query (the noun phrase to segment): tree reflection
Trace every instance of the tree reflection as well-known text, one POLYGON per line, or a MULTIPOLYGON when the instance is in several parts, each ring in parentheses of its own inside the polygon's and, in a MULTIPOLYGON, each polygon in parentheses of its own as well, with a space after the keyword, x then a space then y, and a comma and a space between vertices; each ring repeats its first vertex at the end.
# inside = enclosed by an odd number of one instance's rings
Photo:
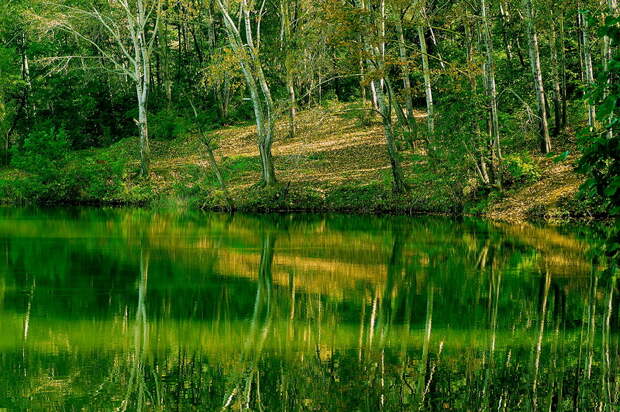
POLYGON ((243 370, 234 387, 226 399, 222 411, 234 406, 240 410, 256 408, 260 411, 264 410, 261 394, 260 378, 261 374, 259 365, 265 342, 270 334, 273 316, 272 309, 272 291, 273 287, 272 270, 276 237, 274 230, 270 228, 261 230, 261 243, 260 262, 258 268, 257 290, 255 296, 253 313, 250 324, 250 328, 241 357, 241 363, 243 370))
POLYGON ((47 410, 97 409, 104 410, 341 410, 610 411, 617 407, 620 386, 617 281, 601 261, 588 265, 587 243, 554 228, 518 227, 475 221, 456 222, 432 219, 272 216, 172 217, 139 211, 134 213, 109 212, 91 223, 104 234, 89 240, 83 227, 63 215, 44 221, 51 240, 33 240, 48 234, 25 218, 0 227, 6 237, 6 257, 0 263, 0 319, 4 328, 0 341, 0 403, 18 411, 34 405, 47 410))
MULTIPOLYGON (((126 411, 130 403, 131 399, 135 396, 135 411, 142 411, 145 405, 148 391, 145 380, 145 361, 149 338, 149 324, 146 309, 147 292, 150 254, 148 250, 140 250, 140 273, 137 286, 138 295, 138 299, 133 329, 133 353, 129 354, 129 360, 130 374, 124 399, 117 410, 126 411)), ((160 405, 159 393, 157 393, 156 405, 160 405)))

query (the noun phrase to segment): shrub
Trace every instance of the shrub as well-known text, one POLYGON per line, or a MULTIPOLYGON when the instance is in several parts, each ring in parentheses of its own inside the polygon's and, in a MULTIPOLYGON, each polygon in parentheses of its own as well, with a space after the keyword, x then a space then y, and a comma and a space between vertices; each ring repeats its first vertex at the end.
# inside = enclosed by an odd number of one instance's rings
POLYGON ((10 190, 5 187, 0 194, 6 200, 42 203, 54 203, 84 201, 91 202, 98 202, 112 200, 121 191, 124 168, 124 162, 105 157, 95 158, 88 157, 77 162, 69 162, 70 145, 68 137, 63 129, 52 129, 32 132, 26 139, 21 149, 13 148, 12 165, 23 172, 22 176, 11 182, 14 187, 10 190))
POLYGON ((66 164, 71 142, 64 130, 52 128, 48 130, 38 130, 31 133, 25 140, 21 150, 14 146, 12 157, 12 165, 28 175, 15 181, 15 191, 19 197, 27 201, 46 202, 56 202, 63 201, 71 197, 72 188, 71 179, 62 170, 66 164))
POLYGON ((518 154, 512 154, 504 157, 503 162, 503 181, 506 186, 531 182, 535 181, 541 177, 541 172, 539 167, 529 153, 522 153, 518 154))
POLYGON ((152 136, 157 139, 171 140, 184 135, 191 129, 192 125, 185 117, 179 115, 177 111, 166 109, 151 115, 149 120, 152 136))
POLYGON ((14 147, 12 157, 12 165, 17 168, 26 172, 47 173, 58 169, 58 166, 64 164, 70 149, 70 141, 63 129, 58 129, 52 128, 48 130, 41 130, 32 132, 25 140, 22 149, 14 147))
POLYGON ((80 162, 78 166, 67 173, 69 174, 78 194, 78 200, 92 202, 97 202, 113 200, 120 192, 122 188, 122 180, 125 167, 124 161, 105 158, 88 158, 80 162))

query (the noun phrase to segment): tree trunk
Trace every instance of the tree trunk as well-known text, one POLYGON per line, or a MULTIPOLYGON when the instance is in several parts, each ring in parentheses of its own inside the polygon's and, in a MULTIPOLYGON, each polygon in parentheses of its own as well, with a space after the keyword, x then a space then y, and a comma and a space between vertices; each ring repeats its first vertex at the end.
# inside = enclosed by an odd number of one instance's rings
POLYGON ((137 45, 136 52, 136 72, 137 82, 136 89, 139 113, 138 124, 140 135, 140 144, 141 174, 144 177, 148 177, 150 164, 150 149, 148 127, 147 100, 149 94, 150 80, 150 54, 144 40, 144 33, 136 32, 137 39, 134 41, 137 45))
POLYGON ((293 77, 291 73, 287 73, 287 87, 289 95, 289 102, 290 106, 289 110, 289 127, 288 138, 293 139, 296 135, 296 118, 297 110, 296 95, 295 91, 293 77))
POLYGON ((500 142, 499 122, 498 115, 497 93, 495 73, 495 63, 493 53, 493 44, 489 26, 487 5, 485 0, 481 0, 481 9, 482 17, 483 35, 485 46, 486 61, 485 68, 486 84, 487 94, 489 98, 490 110, 490 137, 491 157, 497 186, 501 189, 501 183, 500 174, 496 172, 499 170, 499 164, 502 158, 500 142))
MULTIPOLYGON (((24 84, 21 95, 20 109, 27 126, 30 126, 36 113, 36 108, 31 104, 32 84, 30 69, 29 59, 27 51, 27 40, 25 32, 21 36, 20 54, 21 52, 21 78, 24 84)), ((18 134, 17 144, 18 148, 22 149, 24 142, 25 134, 18 134)), ((17 126, 19 119, 19 111, 15 118, 14 126, 17 126)), ((13 128, 11 128, 9 135, 13 132, 13 128)))
MULTIPOLYGON (((360 80, 359 81, 360 94, 362 101, 362 108, 365 108, 367 103, 367 96, 365 80, 365 67, 363 55, 365 47, 363 47, 359 55, 360 80)), ((364 44, 363 35, 360 35, 360 44, 364 44)))
MULTIPOLYGON (((590 47, 589 30, 589 25, 587 16, 580 15, 579 19, 581 31, 581 40, 583 63, 583 74, 584 82, 589 86, 594 85, 594 79, 593 66, 590 47)), ((589 102, 587 103, 588 113, 588 120, 590 128, 594 129, 596 122, 596 110, 594 105, 589 102)))
POLYGON ((202 138, 203 143, 207 152, 207 159, 210 166, 212 170, 215 174, 219 184, 224 194, 229 210, 229 211, 233 211, 235 208, 234 203, 228 189, 228 187, 224 179, 219 166, 215 157, 213 147, 211 141, 205 133, 200 124, 198 118, 198 113, 197 109, 190 98, 189 103, 192 108, 194 115, 195 120, 198 122, 198 129, 200 134, 202 138))
POLYGON ((375 110, 380 110, 379 107, 378 102, 378 98, 376 86, 374 80, 370 85, 371 90, 372 104, 375 110))
POLYGON ((375 88, 377 91, 378 102, 383 121, 387 149, 390 162, 393 179, 392 189, 394 193, 402 193, 406 191, 407 187, 403 175, 398 152, 395 142, 395 138, 391 116, 392 116, 392 101, 391 97, 385 95, 380 84, 382 80, 374 80, 375 88))
POLYGON ((403 84, 403 91, 405 103, 407 121, 411 124, 409 126, 412 130, 411 123, 415 121, 415 116, 413 106, 410 73, 406 49, 406 46, 402 24, 402 14, 399 13, 396 20, 396 26, 398 37, 399 54, 401 67, 401 73, 403 84))
POLYGON ((553 136, 558 136, 562 128, 562 94, 561 90, 560 67, 558 55, 558 51, 557 36, 555 22, 555 15, 552 10, 552 16, 550 36, 551 72, 553 91, 554 124, 553 136))
POLYGON ((258 80, 260 85, 265 107, 264 119, 265 123, 263 133, 259 136, 261 157, 263 166, 263 182, 266 186, 270 186, 276 184, 275 171, 272 158, 272 151, 271 151, 275 129, 275 109, 268 85, 257 56, 255 56, 257 68, 256 69, 258 80))
POLYGON ((296 134, 296 115, 297 109, 296 96, 293 72, 293 56, 291 50, 292 46, 293 26, 290 5, 290 0, 281 0, 280 6, 281 14, 281 48, 284 60, 285 75, 286 81, 286 86, 289 98, 289 105, 288 112, 289 116, 288 135, 289 139, 293 139, 296 134))
POLYGON ((424 30, 421 24, 421 22, 417 27, 418 38, 420 46, 423 68, 423 74, 424 80, 427 111, 427 115, 428 137, 430 143, 431 141, 432 143, 435 129, 434 116, 434 108, 433 97, 430 68, 427 45, 424 30))
POLYGON ((537 102, 539 119, 539 129, 541 150, 544 154, 551 152, 551 139, 549 134, 547 116, 546 103, 546 99, 541 66, 539 49, 537 33, 535 27, 534 16, 534 12, 532 4, 532 0, 524 0, 527 18, 527 26, 528 44, 532 74, 534 79, 534 85, 537 98, 537 102))
MULTIPOLYGON (((610 36, 605 36, 603 40, 603 70, 607 73, 609 69, 609 63, 613 57, 612 42, 610 36)), ((603 6, 606 6, 607 10, 606 14, 613 17, 617 17, 617 0, 602 0, 603 6)), ((609 139, 613 138, 613 131, 610 126, 607 131, 607 136, 609 139)), ((612 76, 608 75, 607 84, 608 82, 608 88, 611 88, 613 80, 612 76)), ((605 97, 608 97, 608 92, 605 90, 605 97)))
POLYGON ((248 70, 244 70, 246 80, 253 104, 257 128, 259 152, 260 156, 262 169, 261 178, 262 184, 267 186, 274 185, 276 182, 274 165, 272 159, 271 149, 273 138, 273 119, 270 117, 273 116, 273 103, 268 101, 260 92, 253 75, 248 70))
POLYGON ((385 0, 380 0, 380 18, 378 28, 378 32, 380 40, 379 47, 371 46, 378 71, 382 73, 381 77, 373 81, 375 92, 376 90, 377 102, 383 119, 384 131, 388 154, 390 161, 393 179, 392 188, 394 193, 402 193, 407 190, 407 186, 405 182, 396 145, 392 121, 393 96, 389 91, 389 86, 387 97, 384 90, 387 85, 388 81, 384 76, 386 75, 385 66, 385 22, 386 18, 385 9, 385 0))
POLYGON ((250 17, 251 11, 246 0, 241 0, 239 24, 244 23, 246 44, 242 41, 241 30, 229 14, 228 8, 221 0, 217 0, 218 6, 223 15, 226 32, 229 40, 229 44, 239 59, 240 65, 252 100, 257 128, 259 150, 262 170, 261 183, 266 186, 271 186, 277 184, 271 150, 275 126, 275 110, 269 87, 264 74, 258 53, 258 49, 254 42, 250 17))
POLYGON ((164 26, 163 35, 163 52, 164 50, 162 61, 163 59, 163 85, 165 90, 166 100, 169 109, 172 105, 172 76, 170 72, 170 51, 167 30, 168 20, 165 16, 163 22, 164 26))
MULTIPOLYGON (((151 64, 150 60, 152 53, 154 41, 156 39, 159 20, 159 9, 157 9, 156 21, 150 40, 147 40, 147 20, 150 14, 146 9, 142 0, 137 0, 135 10, 133 15, 126 0, 124 6, 127 14, 127 25, 133 45, 133 79, 136 85, 136 89, 138 109, 138 117, 137 124, 139 129, 140 139, 140 175, 145 178, 149 177, 150 157, 147 105, 150 89, 151 75, 150 70, 151 64)), ((102 19, 104 25, 106 24, 102 19)))
POLYGON ((509 69, 512 70, 512 62, 513 58, 512 53, 512 45, 509 38, 508 32, 506 27, 509 21, 509 13, 508 4, 506 4, 501 0, 499 3, 500 10, 501 26, 502 38, 506 54, 509 69))
MULTIPOLYGON (((372 28, 375 34, 379 40, 379 44, 371 44, 365 41, 362 42, 362 50, 368 52, 369 58, 366 64, 373 65, 379 75, 371 81, 371 89, 373 92, 373 100, 376 99, 377 110, 381 115, 384 127, 384 133, 386 140, 387 151, 390 162, 393 179, 392 184, 392 189, 394 193, 402 193, 407 190, 407 186, 405 182, 396 145, 392 121, 393 97, 389 85, 389 81, 385 77, 385 21, 386 17, 385 8, 385 0, 380 0, 379 7, 379 15, 372 15, 373 19, 372 28), (387 96, 385 91, 386 87, 388 91, 387 96)), ((369 12, 374 12, 364 0, 359 0, 358 7, 362 10, 369 12)))
POLYGON ((34 116, 36 111, 35 107, 30 105, 30 96, 32 92, 32 82, 30 72, 30 66, 29 59, 27 51, 27 42, 25 32, 22 35, 22 43, 21 47, 22 59, 22 79, 26 85, 24 93, 24 97, 26 118, 29 119, 34 116))
POLYGON ((148 130, 147 109, 145 100, 143 97, 143 93, 138 89, 138 101, 139 113, 138 124, 140 136, 140 155, 141 175, 144 177, 148 177, 150 164, 150 150, 148 130))
MULTIPOLYGON (((472 157, 476 171, 481 181, 484 186, 490 186, 492 181, 490 180, 487 164, 487 159, 488 139, 483 139, 478 118, 470 118, 471 126, 474 131, 472 142, 474 149, 471 149, 464 140, 463 143, 465 149, 472 157)), ((466 43, 467 59, 467 65, 474 67, 474 56, 475 52, 474 47, 475 42, 472 30, 473 25, 471 22, 471 17, 467 15, 467 20, 464 25, 466 43)), ((471 70, 468 74, 469 81, 472 91, 477 90, 477 74, 471 70)))
POLYGON ((562 128, 567 127, 567 111, 568 107, 567 82, 566 54, 565 35, 565 14, 563 10, 559 17, 559 40, 560 62, 560 68, 561 100, 562 104, 561 115, 561 124, 562 128))

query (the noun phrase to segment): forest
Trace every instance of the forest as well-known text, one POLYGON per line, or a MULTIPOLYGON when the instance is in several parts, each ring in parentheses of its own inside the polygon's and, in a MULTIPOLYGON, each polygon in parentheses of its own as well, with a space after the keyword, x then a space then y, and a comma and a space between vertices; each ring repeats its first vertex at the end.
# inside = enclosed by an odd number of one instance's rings
POLYGON ((7 0, 0 5, 0 163, 0 198, 5 203, 185 204, 206 209, 283 210, 344 210, 496 214, 530 205, 521 215, 595 216, 616 214, 620 190, 618 171, 619 24, 617 0, 113 0, 7 0))

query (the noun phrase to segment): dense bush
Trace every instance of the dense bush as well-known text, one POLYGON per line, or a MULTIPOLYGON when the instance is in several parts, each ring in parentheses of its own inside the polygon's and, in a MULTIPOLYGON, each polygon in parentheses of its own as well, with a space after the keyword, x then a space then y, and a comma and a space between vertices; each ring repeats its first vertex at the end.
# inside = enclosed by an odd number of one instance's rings
POLYGON ((47 202, 53 202, 62 201, 71 197, 71 184, 67 174, 63 172, 70 149, 70 140, 63 129, 50 128, 34 131, 24 140, 23 147, 19 150, 14 146, 12 156, 12 165, 26 174, 16 181, 14 190, 18 197, 26 201, 47 202))
POLYGON ((78 193, 78 199, 82 201, 94 202, 105 201, 112 201, 122 188, 122 179, 125 169, 125 165, 122 160, 118 160, 106 158, 87 158, 71 170, 70 175, 73 183, 78 193))
POLYGON ((71 165, 70 158, 70 139, 63 129, 50 128, 46 130, 36 130, 25 139, 22 149, 13 148, 12 165, 23 173, 16 180, 0 182, 2 197, 8 199, 42 203, 53 202, 104 201, 112 199, 121 189, 124 163, 117 160, 102 158, 85 158, 71 165))
POLYGON ((192 125, 188 119, 179 114, 178 110, 164 109, 150 116, 150 128, 153 138, 157 139, 170 140, 183 136, 189 131, 192 125))
POLYGON ((502 180, 507 187, 516 184, 528 183, 535 181, 541 177, 541 169, 528 152, 511 154, 504 157, 503 162, 503 173, 502 180))

